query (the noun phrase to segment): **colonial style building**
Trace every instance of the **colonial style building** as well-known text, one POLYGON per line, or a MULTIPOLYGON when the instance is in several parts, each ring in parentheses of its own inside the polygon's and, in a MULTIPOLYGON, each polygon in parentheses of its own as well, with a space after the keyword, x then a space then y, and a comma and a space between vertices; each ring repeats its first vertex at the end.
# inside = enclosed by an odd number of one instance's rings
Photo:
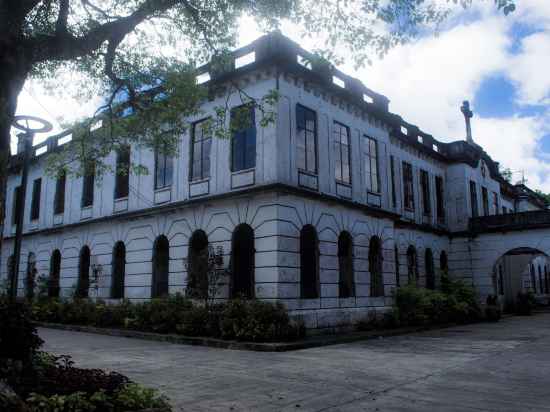
MULTIPOLYGON (((512 185, 503 178, 496 163, 470 138, 445 144, 389 110, 389 100, 353 78, 318 62, 306 51, 278 33, 270 34, 235 52, 232 70, 212 73, 206 65, 198 80, 211 89, 211 99, 204 102, 202 115, 188 119, 190 134, 182 136, 178 156, 171 158, 139 148, 109 155, 109 163, 123 165, 130 159, 149 167, 148 175, 106 176, 98 183, 93 176, 55 179, 43 174, 44 158, 70 137, 57 135, 38 147, 30 169, 26 205, 17 205, 14 198, 20 188, 19 157, 13 156, 7 192, 8 211, 4 228, 1 277, 8 277, 17 213, 24 211, 24 229, 18 291, 24 295, 28 271, 49 278, 49 295, 96 297, 139 300, 184 291, 190 283, 205 285, 209 246, 217 253, 219 265, 226 269, 218 297, 245 296, 284 303, 292 315, 301 317, 309 328, 324 328, 353 322, 372 310, 383 310, 392 304, 392 290, 411 281, 426 288, 438 288, 443 270, 476 286, 482 300, 488 294, 500 294, 503 301, 512 303, 518 290, 530 287, 543 297, 549 289, 547 254, 550 244, 543 235, 550 222, 543 199, 523 185, 512 185), (275 88, 279 93, 274 124, 260 126, 261 112, 249 109, 249 121, 229 139, 215 139, 203 130, 203 123, 227 97, 227 83, 236 83, 251 96, 260 98, 275 88)), ((231 108, 243 105, 237 94, 228 96, 231 108)), ((467 103, 461 108, 469 125, 470 113, 467 103)))

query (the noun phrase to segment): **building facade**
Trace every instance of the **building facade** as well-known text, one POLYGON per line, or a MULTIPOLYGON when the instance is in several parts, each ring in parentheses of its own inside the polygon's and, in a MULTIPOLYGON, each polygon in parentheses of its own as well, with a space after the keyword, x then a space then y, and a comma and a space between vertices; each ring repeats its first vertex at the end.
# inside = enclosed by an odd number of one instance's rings
MULTIPOLYGON (((51 296, 85 296, 116 300, 123 298, 141 300, 205 286, 206 260, 213 249, 223 272, 216 295, 221 299, 242 296, 283 302, 293 316, 302 318, 309 328, 324 328, 353 323, 371 311, 383 311, 392 305, 392 290, 410 281, 427 288, 438 288, 442 271, 475 284, 482 298, 489 294, 513 295, 511 281, 499 274, 497 261, 524 239, 531 239, 523 252, 538 259, 543 280, 536 293, 548 293, 546 245, 535 245, 523 226, 506 230, 506 236, 495 235, 495 227, 482 227, 485 217, 502 219, 532 213, 546 213, 544 201, 524 186, 513 186, 502 177, 497 164, 472 140, 443 143, 389 111, 389 100, 341 72, 314 62, 309 53, 276 32, 234 52, 234 66, 228 72, 212 74, 206 65, 199 77, 212 91, 210 100, 203 103, 201 115, 189 119, 189 133, 181 137, 178 156, 171 158, 137 147, 123 153, 112 153, 107 160, 114 166, 132 161, 147 166, 149 175, 105 176, 98 182, 92 173, 82 178, 53 178, 43 174, 47 153, 66 143, 67 136, 56 136, 37 148, 30 170, 25 205, 17 205, 16 194, 20 186, 17 156, 13 156, 7 191, 7 208, 0 275, 6 280, 9 275, 17 214, 24 210, 24 230, 19 279, 19 294, 28 293, 28 272, 47 278, 51 296), (238 95, 223 92, 230 81, 257 99, 277 89, 276 122, 261 127, 261 111, 247 109, 250 122, 233 133, 232 139, 216 139, 206 133, 201 125, 227 97, 232 109, 244 105, 238 95)), ((532 286, 522 281, 522 288, 532 286)))

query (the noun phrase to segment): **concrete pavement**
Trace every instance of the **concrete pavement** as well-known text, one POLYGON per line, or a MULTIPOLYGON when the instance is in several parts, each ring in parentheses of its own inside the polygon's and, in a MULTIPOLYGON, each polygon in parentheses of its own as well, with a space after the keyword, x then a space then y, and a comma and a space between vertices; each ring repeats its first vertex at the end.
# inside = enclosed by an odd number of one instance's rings
POLYGON ((252 352, 199 347, 40 328, 39 333, 45 341, 45 351, 71 355, 79 367, 96 367, 119 371, 137 382, 158 388, 169 396, 177 410, 188 411, 430 411, 550 411, 550 313, 527 317, 512 317, 495 324, 477 324, 390 338, 281 353, 252 352))

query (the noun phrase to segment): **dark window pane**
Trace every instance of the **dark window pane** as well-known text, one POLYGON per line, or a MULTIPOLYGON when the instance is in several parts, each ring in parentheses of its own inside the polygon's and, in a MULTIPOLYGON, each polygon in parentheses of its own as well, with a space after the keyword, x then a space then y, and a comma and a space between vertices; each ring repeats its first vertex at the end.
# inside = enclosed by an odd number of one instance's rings
POLYGON ((129 191, 129 183, 130 161, 130 147, 124 147, 118 151, 117 155, 116 166, 115 193, 115 199, 123 198, 128 197, 129 191))
POLYGON ((61 172, 63 173, 57 178, 56 183, 56 188, 54 202, 54 214, 60 214, 64 212, 65 198, 66 176, 65 172, 61 172))
POLYGON ((231 149, 231 169, 233 172, 255 167, 256 161, 256 131, 254 111, 254 106, 242 106, 231 110, 231 117, 232 142, 231 149))
POLYGON ((41 178, 37 179, 35 179, 33 183, 33 187, 31 205, 31 212, 30 219, 32 220, 36 220, 39 218, 40 210, 41 185, 41 178))
POLYGON ((95 170, 95 164, 88 167, 86 175, 83 178, 83 188, 81 206, 86 207, 93 205, 94 192, 95 170))

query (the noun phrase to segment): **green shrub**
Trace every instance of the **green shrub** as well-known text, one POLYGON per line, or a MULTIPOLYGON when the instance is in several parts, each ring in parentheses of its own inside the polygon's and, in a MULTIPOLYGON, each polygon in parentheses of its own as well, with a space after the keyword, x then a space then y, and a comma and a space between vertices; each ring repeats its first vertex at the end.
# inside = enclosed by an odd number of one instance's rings
POLYGON ((10 302, 6 299, 0 299, 0 358, 17 360, 18 361, 28 362, 43 343, 42 339, 38 336, 37 331, 32 322, 32 313, 29 306, 23 303, 14 303, 10 302))
POLYGON ((179 294, 165 298, 153 299, 150 301, 135 305, 132 315, 134 316, 129 326, 132 328, 143 331, 148 331, 160 333, 173 333, 177 331, 176 326, 183 323, 183 314, 192 308, 192 302, 179 294))
POLYGON ((149 409, 157 409, 169 411, 172 409, 171 408, 166 397, 159 394, 156 390, 136 384, 128 384, 115 394, 113 401, 116 409, 116 411, 135 411, 149 409))
POLYGON ((280 303, 273 304, 256 300, 244 300, 236 299, 230 301, 225 304, 221 317, 220 329, 222 338, 229 339, 256 341, 270 341, 295 339, 303 334, 303 329, 296 325, 291 324, 289 317, 284 306, 280 303))
POLYGON ((456 323, 464 323, 478 321, 481 317, 481 311, 475 291, 472 286, 467 285, 461 281, 455 281, 448 279, 444 282, 445 287, 440 291, 431 290, 417 287, 410 284, 398 289, 395 294, 395 298, 394 309, 398 315, 400 324, 407 325, 414 325, 437 324, 453 322, 456 323))

